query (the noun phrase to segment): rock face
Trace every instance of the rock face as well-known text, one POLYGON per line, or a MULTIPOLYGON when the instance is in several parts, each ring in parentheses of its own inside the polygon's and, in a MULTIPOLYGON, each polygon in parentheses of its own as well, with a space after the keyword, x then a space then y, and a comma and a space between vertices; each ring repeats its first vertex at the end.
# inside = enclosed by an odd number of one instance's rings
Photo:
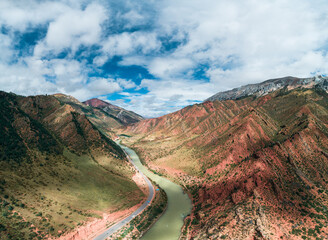
MULTIPOLYGON (((261 86, 265 91, 277 85, 279 81, 292 83, 297 86, 302 82, 308 82, 308 88, 298 88, 290 89, 281 87, 277 90, 256 98, 252 96, 241 98, 236 100, 210 101, 190 106, 176 112, 157 118, 144 120, 125 128, 122 133, 133 137, 124 139, 135 148, 146 163, 157 172, 171 177, 184 186, 193 198, 193 209, 191 215, 186 220, 182 239, 324 239, 328 239, 328 107, 327 80, 323 78, 303 80, 292 78, 277 81, 273 86, 270 81, 261 86), (311 83, 319 82, 310 87, 311 83)), ((256 86, 257 92, 260 87, 256 86)))
POLYGON ((103 133, 110 137, 112 137, 113 136, 112 131, 113 128, 121 127, 123 125, 120 119, 116 118, 115 116, 111 115, 99 108, 87 105, 80 102, 76 99, 74 97, 62 94, 54 94, 53 96, 62 104, 70 107, 76 112, 80 114, 85 116, 91 122, 103 133))
POLYGON ((205 100, 205 101, 224 100, 233 100, 244 97, 252 95, 256 95, 257 97, 265 95, 271 92, 285 87, 289 89, 293 89, 299 87, 308 88, 317 87, 328 91, 328 77, 317 76, 312 78, 304 78, 288 77, 276 79, 272 79, 256 84, 251 84, 247 85, 224 92, 220 92, 205 100))
POLYGON ((39 96, 25 97, 0 91, 0 212, 0 239, 52 239, 68 232, 89 219, 96 217, 109 210, 113 212, 131 207, 140 202, 144 195, 132 180, 134 173, 131 166, 127 162, 123 151, 94 124, 89 119, 88 114, 93 113, 98 117, 102 116, 99 109, 93 110, 74 99, 66 95, 48 96, 39 96), (82 111, 80 105, 89 108, 87 112, 82 111))
POLYGON ((111 104, 107 102, 100 100, 96 98, 94 98, 83 102, 83 103, 89 106, 95 107, 100 109, 121 122, 121 124, 126 125, 130 124, 135 123, 144 119, 143 117, 131 111, 126 110, 117 106, 111 104))
POLYGON ((79 110, 75 105, 83 105, 73 98, 74 104, 71 102, 67 102, 61 101, 65 98, 70 99, 72 97, 63 95, 59 98, 55 96, 43 96, 23 97, 17 96, 15 102, 17 103, 17 107, 34 120, 39 122, 49 131, 56 136, 64 146, 69 147, 69 149, 77 153, 84 152, 91 148, 98 146, 106 146, 107 142, 114 146, 111 150, 114 152, 119 151, 121 157, 125 156, 117 149, 116 144, 105 138, 89 120, 86 113, 84 114, 83 110, 79 110))

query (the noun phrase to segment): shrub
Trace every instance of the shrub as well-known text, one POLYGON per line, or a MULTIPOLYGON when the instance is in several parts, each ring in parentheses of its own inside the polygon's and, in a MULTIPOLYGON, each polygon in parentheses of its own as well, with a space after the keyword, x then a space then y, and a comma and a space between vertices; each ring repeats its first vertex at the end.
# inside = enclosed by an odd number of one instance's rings
POLYGON ((6 206, 10 204, 8 202, 4 200, 2 205, 3 205, 4 208, 6 206))
POLYGON ((200 223, 199 222, 197 218, 194 218, 192 222, 192 225, 196 225, 200 223))
POLYGON ((0 233, 2 231, 6 231, 6 227, 2 224, 0 224, 0 233))
POLYGON ((9 212, 5 210, 5 211, 2 212, 2 216, 5 217, 7 217, 9 214, 9 212))

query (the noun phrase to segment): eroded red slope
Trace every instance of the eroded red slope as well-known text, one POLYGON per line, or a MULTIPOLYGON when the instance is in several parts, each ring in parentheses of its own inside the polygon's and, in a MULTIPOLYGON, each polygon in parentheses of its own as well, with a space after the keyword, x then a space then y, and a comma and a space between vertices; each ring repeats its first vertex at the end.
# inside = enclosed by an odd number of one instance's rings
POLYGON ((250 97, 236 101, 211 102, 190 106, 179 111, 159 118, 142 121, 126 128, 123 132, 134 136, 124 141, 132 143, 144 160, 151 168, 175 179, 186 187, 187 191, 192 195, 194 206, 191 216, 187 218, 183 237, 190 239, 300 239, 304 238, 315 239, 328 239, 327 231, 328 217, 328 136, 328 97, 325 91, 313 89, 297 89, 290 92, 284 89, 259 98, 250 97))

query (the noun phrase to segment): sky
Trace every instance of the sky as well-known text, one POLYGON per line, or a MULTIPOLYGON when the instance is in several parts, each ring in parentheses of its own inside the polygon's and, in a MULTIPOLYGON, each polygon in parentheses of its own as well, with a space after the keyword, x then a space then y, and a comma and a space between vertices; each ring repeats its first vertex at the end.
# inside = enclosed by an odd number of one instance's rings
POLYGON ((178 110, 185 106, 201 102, 215 93, 243 85, 286 76, 307 77, 328 73, 328 4, 326 0, 196 0, 165 0, 161 1, 149 0, 92 1, 82 0, 50 1, 26 0, 0 0, 0 90, 26 95, 62 93, 70 95, 81 101, 96 97, 133 111, 145 117, 156 117, 178 110))

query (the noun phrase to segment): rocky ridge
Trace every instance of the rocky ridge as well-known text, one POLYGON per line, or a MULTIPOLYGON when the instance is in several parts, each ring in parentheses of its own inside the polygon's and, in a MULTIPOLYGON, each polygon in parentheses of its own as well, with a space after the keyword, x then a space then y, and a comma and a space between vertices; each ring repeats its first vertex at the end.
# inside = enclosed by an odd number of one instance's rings
MULTIPOLYGON (((324 88, 311 85, 313 87, 288 89, 283 87, 259 97, 243 97, 236 100, 210 101, 186 107, 176 112, 157 118, 144 120, 125 128, 121 133, 131 136, 124 141, 133 147, 148 166, 157 172, 175 180, 185 187, 192 197, 193 207, 191 215, 186 219, 182 239, 296 239, 328 239, 328 167, 328 95, 324 88)), ((325 88, 326 80, 320 81, 325 88)))
POLYGON ((323 89, 327 91, 328 89, 328 77, 318 76, 310 78, 298 78, 289 76, 289 77, 274 79, 267 80, 263 82, 256 84, 250 84, 237 88, 228 91, 220 92, 216 94, 205 100, 205 101, 224 100, 236 100, 236 99, 252 95, 258 96, 263 96, 269 93, 285 87, 289 89, 289 90, 300 87, 303 88, 310 88, 315 87, 323 89))
MULTIPOLYGON (((0 239, 52 239, 66 234, 87 221, 100 218, 104 213, 108 214, 121 210, 127 209, 137 204, 143 199, 144 195, 132 180, 135 171, 128 163, 122 150, 97 127, 97 122, 93 123, 87 114, 94 113, 93 117, 99 121, 107 120, 98 118, 104 113, 97 114, 98 109, 93 112, 91 108, 68 96, 63 95, 49 96, 44 95, 25 97, 0 91, 0 213, 0 239), (86 107, 84 112, 80 106, 86 107)), ((105 220, 106 225, 111 223, 105 220)))
POLYGON ((94 98, 83 102, 83 103, 89 106, 91 106, 100 109, 116 119, 123 125, 127 125, 130 124, 135 123, 144 119, 143 117, 131 111, 130 111, 109 103, 96 98, 94 98))

